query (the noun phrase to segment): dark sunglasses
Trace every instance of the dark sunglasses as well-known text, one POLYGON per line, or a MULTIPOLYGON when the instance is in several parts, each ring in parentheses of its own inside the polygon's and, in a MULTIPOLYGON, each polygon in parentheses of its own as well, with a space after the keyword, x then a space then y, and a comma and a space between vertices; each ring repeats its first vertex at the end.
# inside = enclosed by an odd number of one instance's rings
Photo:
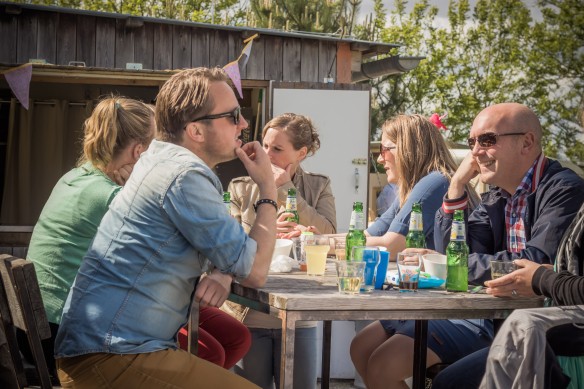
POLYGON ((212 120, 226 117, 230 117, 232 118, 235 125, 239 123, 241 115, 241 107, 237 106, 233 111, 215 114, 208 115, 195 119, 194 119, 190 122, 196 122, 206 120, 212 120))
POLYGON ((498 137, 506 136, 521 135, 525 135, 527 132, 519 133, 511 133, 499 134, 488 132, 490 133, 485 133, 478 136, 474 138, 468 138, 467 143, 472 150, 478 141, 479 147, 489 147, 494 146, 497 142, 498 137))

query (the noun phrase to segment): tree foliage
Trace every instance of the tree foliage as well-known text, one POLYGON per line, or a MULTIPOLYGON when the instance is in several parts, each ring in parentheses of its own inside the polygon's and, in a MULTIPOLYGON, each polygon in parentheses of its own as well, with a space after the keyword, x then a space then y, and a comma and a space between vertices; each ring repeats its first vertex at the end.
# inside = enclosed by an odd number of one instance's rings
MULTIPOLYGON (((426 114, 448 112, 447 124, 451 140, 459 142, 466 138, 474 117, 482 108, 499 102, 512 101, 524 103, 536 111, 545 128, 544 143, 546 154, 553 157, 566 156, 580 164, 584 161, 584 146, 578 138, 581 131, 578 116, 584 95, 584 0, 541 0, 537 3, 542 14, 541 20, 534 20, 525 3, 519 0, 478 0, 472 9, 468 0, 453 0, 449 3, 447 24, 438 25, 437 9, 424 0, 417 1, 411 12, 406 13, 406 0, 396 0, 388 15, 388 26, 374 32, 382 41, 403 44, 402 48, 391 54, 404 56, 423 55, 427 58, 414 70, 399 76, 373 81, 373 88, 376 99, 372 128, 376 130, 386 118, 401 112, 426 114)), ((373 30, 361 28, 362 38, 369 39, 373 30)))

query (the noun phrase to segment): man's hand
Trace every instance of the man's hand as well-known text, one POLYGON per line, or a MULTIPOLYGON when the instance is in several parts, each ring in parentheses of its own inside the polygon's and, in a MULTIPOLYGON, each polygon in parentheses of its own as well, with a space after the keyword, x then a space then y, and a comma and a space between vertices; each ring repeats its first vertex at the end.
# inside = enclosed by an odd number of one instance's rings
POLYGON ((532 282, 533 276, 536 270, 543 265, 524 259, 523 259, 513 261, 518 268, 519 269, 494 280, 486 281, 485 284, 487 286, 486 293, 490 294, 497 297, 515 297, 519 296, 526 297, 531 297, 536 296, 532 287, 532 282))
POLYGON ((478 175, 480 171, 479 167, 471 152, 469 152, 463 160, 452 178, 448 191, 448 199, 455 199, 461 197, 464 193, 465 187, 470 181, 472 179, 478 175))
POLYGON ((232 279, 231 275, 221 273, 218 269, 214 269, 212 273, 202 278, 197 286, 195 294, 195 299, 202 307, 207 306, 220 307, 228 297, 230 292, 232 279))
POLYGON ((135 163, 131 163, 124 165, 117 170, 116 169, 113 173, 114 177, 114 182, 120 186, 124 186, 133 170, 135 163))
POLYGON ((270 192, 272 200, 275 196, 275 188, 274 177, 272 172, 271 163, 268 156, 258 142, 256 141, 244 144, 242 147, 235 150, 236 154, 244 165, 249 175, 252 179, 259 187, 261 192, 270 192))
POLYGON ((284 184, 291 181, 291 177, 293 173, 292 170, 292 164, 290 164, 284 169, 281 168, 273 164, 272 165, 272 170, 275 182, 277 188, 281 187, 284 184))

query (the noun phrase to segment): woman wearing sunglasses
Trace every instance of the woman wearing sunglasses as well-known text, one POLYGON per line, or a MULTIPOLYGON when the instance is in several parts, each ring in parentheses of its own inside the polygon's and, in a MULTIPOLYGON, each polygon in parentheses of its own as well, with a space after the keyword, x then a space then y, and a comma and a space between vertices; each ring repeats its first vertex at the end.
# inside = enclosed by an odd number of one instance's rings
MULTIPOLYGON (((387 174, 387 183, 396 184, 398 195, 391 207, 366 230, 367 245, 387 247, 393 258, 406 247, 405 239, 408 232, 410 214, 413 203, 418 202, 422 205, 424 231, 426 238, 426 248, 434 249, 433 229, 436 210, 442 205, 443 198, 448 189, 449 182, 457 167, 439 130, 427 119, 420 115, 399 115, 385 122, 382 127, 381 151, 377 162, 382 164, 387 174)), ((475 204, 478 204, 478 197, 470 186, 467 190, 475 204)))
MULTIPOLYGON (((382 128, 381 153, 378 159, 387 172, 388 182, 396 184, 398 191, 398 197, 386 212, 366 230, 368 245, 387 247, 393 257, 406 248, 405 239, 408 232, 411 209, 414 202, 421 203, 427 248, 434 249, 433 229, 436 211, 440 208, 456 166, 444 140, 437 127, 421 115, 400 115, 385 122, 382 128)), ((383 320, 372 323, 356 335, 351 344, 351 358, 357 370, 368 388, 387 388, 404 387, 404 379, 412 375, 414 334, 414 321, 398 320, 383 320)), ((429 321, 428 336, 428 366, 436 363, 454 361, 487 345, 492 338, 492 322, 482 320, 464 320, 452 321, 429 321)), ((478 197, 472 188, 468 186, 467 191, 472 199, 478 204, 478 197)))
MULTIPOLYGON (((277 222, 278 236, 287 237, 299 236, 302 230, 309 229, 318 233, 336 233, 336 215, 334 199, 329 178, 323 175, 307 172, 300 165, 305 158, 314 154, 320 147, 319 136, 311 120, 307 117, 291 113, 286 113, 274 118, 265 125, 262 135, 263 148, 270 158, 278 193, 279 216, 277 222), (289 187, 296 189, 299 223, 290 222, 285 219, 293 214, 285 213, 285 204, 289 187)), ((230 308, 241 313, 252 334, 252 345, 250 351, 235 368, 235 372, 263 388, 272 388, 274 381, 277 389, 279 384, 281 331, 280 320, 252 310, 242 312, 240 307, 228 304, 230 308)), ((294 365, 294 388, 315 388, 317 376, 316 345, 316 322, 302 322, 297 328, 296 333, 294 365)), ((259 192, 256 184, 248 177, 241 177, 233 180, 228 187, 232 197, 232 213, 241 223, 248 232, 255 219, 253 205, 259 198, 259 192)))

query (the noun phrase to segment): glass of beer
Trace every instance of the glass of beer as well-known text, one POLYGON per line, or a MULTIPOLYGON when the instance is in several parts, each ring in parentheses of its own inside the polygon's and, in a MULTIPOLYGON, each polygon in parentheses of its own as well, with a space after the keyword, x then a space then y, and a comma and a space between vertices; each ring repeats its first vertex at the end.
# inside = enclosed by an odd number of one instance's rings
POLYGON ((330 249, 330 241, 328 236, 313 235, 306 238, 304 248, 306 257, 307 275, 312 276, 323 276, 325 272, 327 255, 330 249))
POLYGON ((420 254, 399 252, 397 255, 397 262, 399 281, 399 292, 408 292, 417 291, 419 282, 421 262, 421 258, 420 254))
POLYGON ((361 284, 365 267, 365 262, 360 261, 356 262, 350 261, 338 261, 335 262, 339 292, 343 294, 359 294, 360 292, 361 284))

